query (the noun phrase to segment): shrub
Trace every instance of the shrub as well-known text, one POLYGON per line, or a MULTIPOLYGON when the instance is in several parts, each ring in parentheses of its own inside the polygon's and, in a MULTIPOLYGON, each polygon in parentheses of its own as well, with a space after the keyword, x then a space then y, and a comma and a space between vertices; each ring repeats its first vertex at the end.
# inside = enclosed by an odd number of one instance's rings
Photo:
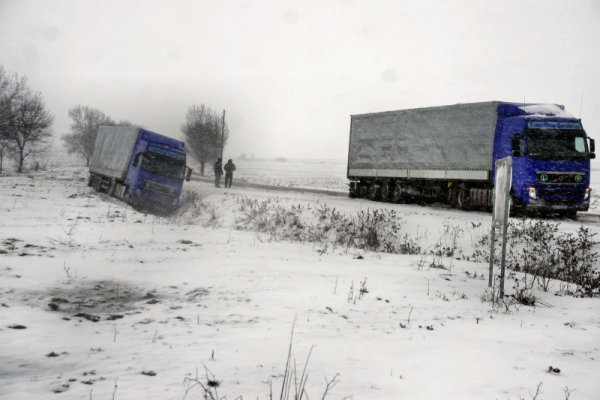
POLYGON ((300 205, 292 205, 289 208, 281 204, 276 200, 269 199, 262 201, 239 196, 238 201, 240 214, 236 217, 235 224, 236 229, 249 230, 270 234, 272 238, 277 239, 302 240, 305 236, 305 227, 301 220, 301 215, 304 208, 300 205))
MULTIPOLYGON (((582 226, 574 233, 559 233, 560 224, 546 221, 520 219, 519 221, 509 223, 508 242, 507 267, 515 271, 520 271, 534 276, 535 281, 543 291, 548 291, 553 279, 562 281, 559 293, 573 294, 592 297, 600 295, 600 272, 597 267, 599 256, 598 252, 594 251, 594 246, 599 243, 594 241, 595 233, 591 233, 589 229, 582 226), (576 285, 574 290, 571 285, 576 285)), ((490 253, 489 235, 483 235, 480 239, 472 257, 477 261, 484 260, 489 263, 490 253)), ((499 255, 495 254, 495 259, 499 260, 499 255)), ((498 247, 501 241, 497 241, 498 247)))
POLYGON ((420 251, 420 247, 408 234, 400 235, 402 221, 394 210, 362 210, 351 216, 342 213, 334 208, 321 204, 311 210, 314 218, 312 223, 306 223, 306 209, 300 205, 284 205, 277 199, 269 199, 261 201, 241 196, 236 199, 239 212, 235 220, 235 228, 243 230, 250 230, 268 234, 272 239, 306 241, 319 244, 320 249, 335 248, 339 246, 363 250, 405 254, 416 254, 420 251))
POLYGON ((520 242, 519 245, 511 245, 511 249, 513 253, 510 258, 510 265, 513 270, 520 271, 536 275, 540 286, 546 292, 549 288, 550 280, 558 277, 558 259, 557 234, 559 224, 543 221, 520 220, 513 228, 513 232, 511 238, 511 243, 520 242))
POLYGON ((201 223, 204 226, 213 228, 219 226, 221 222, 221 215, 218 207, 211 203, 205 202, 199 193, 193 190, 187 189, 182 193, 179 206, 175 213, 169 216, 169 222, 188 225, 201 223))
POLYGON ((340 245, 347 246, 349 241, 349 237, 352 231, 352 222, 350 218, 335 209, 321 203, 313 212, 317 222, 309 226, 307 239, 312 242, 331 242, 334 247, 340 245))
POLYGON ((558 271, 558 278, 576 284, 583 295, 591 297, 600 293, 600 271, 594 268, 597 263, 599 255, 598 252, 593 251, 593 246, 598 243, 593 240, 597 233, 591 233, 589 229, 581 226, 578 230, 576 235, 569 233, 564 234, 557 238, 558 261, 561 268, 558 271))
POLYGON ((375 251, 381 251, 389 253, 396 253, 398 238, 397 236, 400 229, 400 222, 395 211, 391 210, 369 210, 365 211, 361 210, 357 214, 352 220, 348 244, 359 249, 375 251))

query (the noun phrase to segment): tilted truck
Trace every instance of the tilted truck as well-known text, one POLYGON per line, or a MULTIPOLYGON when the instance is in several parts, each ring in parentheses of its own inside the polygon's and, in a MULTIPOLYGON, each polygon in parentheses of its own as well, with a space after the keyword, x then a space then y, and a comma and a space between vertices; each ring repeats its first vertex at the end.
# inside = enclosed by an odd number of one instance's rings
POLYGON ((588 211, 590 199, 590 159, 594 158, 594 140, 587 137, 580 120, 567 113, 562 105, 548 104, 526 104, 493 101, 485 102, 352 115, 351 122, 347 176, 350 181, 349 196, 398 202, 414 199, 449 202, 453 207, 488 209, 492 208, 495 160, 512 156, 512 180, 511 196, 514 209, 549 211, 573 218, 578 211, 588 211))
POLYGON ((89 185, 96 190, 121 199, 139 208, 151 208, 163 210, 173 209, 178 206, 184 179, 189 181, 192 170, 186 166, 186 148, 184 142, 153 132, 133 126, 101 126, 98 131, 93 154, 90 161, 90 172, 89 185))

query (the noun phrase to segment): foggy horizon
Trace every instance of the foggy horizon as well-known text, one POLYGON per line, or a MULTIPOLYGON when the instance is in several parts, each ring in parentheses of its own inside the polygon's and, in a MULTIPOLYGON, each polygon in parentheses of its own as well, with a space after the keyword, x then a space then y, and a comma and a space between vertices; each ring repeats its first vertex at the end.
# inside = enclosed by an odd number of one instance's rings
POLYGON ((69 132, 68 109, 79 104, 99 109, 115 120, 128 120, 152 131, 180 138, 188 106, 203 103, 220 113, 224 109, 231 133, 224 157, 233 159, 243 154, 261 159, 321 159, 344 160, 347 156, 350 115, 420 107, 498 100, 502 101, 564 104, 568 112, 581 119, 589 137, 600 138, 600 80, 595 69, 600 63, 600 51, 595 42, 600 35, 600 4, 592 0, 566 4, 560 1, 492 1, 483 3, 470 1, 422 1, 362 3, 353 1, 319 2, 200 2, 68 1, 57 2, 1 0, 0 5, 0 32, 4 39, 0 44, 1 64, 8 72, 26 76, 32 89, 41 92, 51 113, 55 116, 53 131, 56 139, 69 132))

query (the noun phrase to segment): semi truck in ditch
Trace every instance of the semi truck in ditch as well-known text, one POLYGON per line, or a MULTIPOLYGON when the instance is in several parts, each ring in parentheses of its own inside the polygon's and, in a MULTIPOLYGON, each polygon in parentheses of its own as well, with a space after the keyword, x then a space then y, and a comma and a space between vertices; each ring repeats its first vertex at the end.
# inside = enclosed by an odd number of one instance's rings
POLYGON ((123 200, 138 208, 162 210, 172 210, 178 206, 184 180, 189 181, 192 171, 186 164, 186 147, 184 142, 134 126, 101 126, 98 131, 94 149, 90 162, 90 175, 88 183, 92 188, 123 200))
POLYGON ((350 197, 368 198, 372 200, 401 202, 414 200, 444 202, 461 209, 492 209, 496 160, 512 156, 512 178, 511 197, 513 209, 558 213, 573 219, 578 211, 587 211, 590 203, 590 159, 595 158, 595 143, 586 133, 580 120, 568 113, 561 104, 531 104, 492 101, 354 115, 351 118, 347 174, 350 197))

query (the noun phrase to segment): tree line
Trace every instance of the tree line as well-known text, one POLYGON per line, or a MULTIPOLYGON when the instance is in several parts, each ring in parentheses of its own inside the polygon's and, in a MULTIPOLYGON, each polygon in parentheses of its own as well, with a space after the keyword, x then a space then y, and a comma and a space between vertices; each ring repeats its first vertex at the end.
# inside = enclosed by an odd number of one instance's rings
MULTIPOLYGON (((52 142, 52 126, 54 118, 47 109, 42 94, 29 88, 27 79, 16 74, 10 74, 0 65, 0 174, 6 157, 11 157, 15 162, 17 172, 24 172, 25 162, 30 159, 35 160, 47 150, 52 142)), ((205 164, 221 156, 230 132, 224 117, 215 110, 203 104, 190 106, 187 111, 184 122, 181 127, 181 132, 185 135, 188 151, 200 163, 200 173, 204 176, 205 164)), ((77 105, 68 110, 68 115, 71 121, 69 133, 62 135, 61 140, 68 153, 77 155, 85 161, 88 167, 93 152, 99 126, 140 126, 126 120, 116 121, 100 110, 89 106, 77 105)))

